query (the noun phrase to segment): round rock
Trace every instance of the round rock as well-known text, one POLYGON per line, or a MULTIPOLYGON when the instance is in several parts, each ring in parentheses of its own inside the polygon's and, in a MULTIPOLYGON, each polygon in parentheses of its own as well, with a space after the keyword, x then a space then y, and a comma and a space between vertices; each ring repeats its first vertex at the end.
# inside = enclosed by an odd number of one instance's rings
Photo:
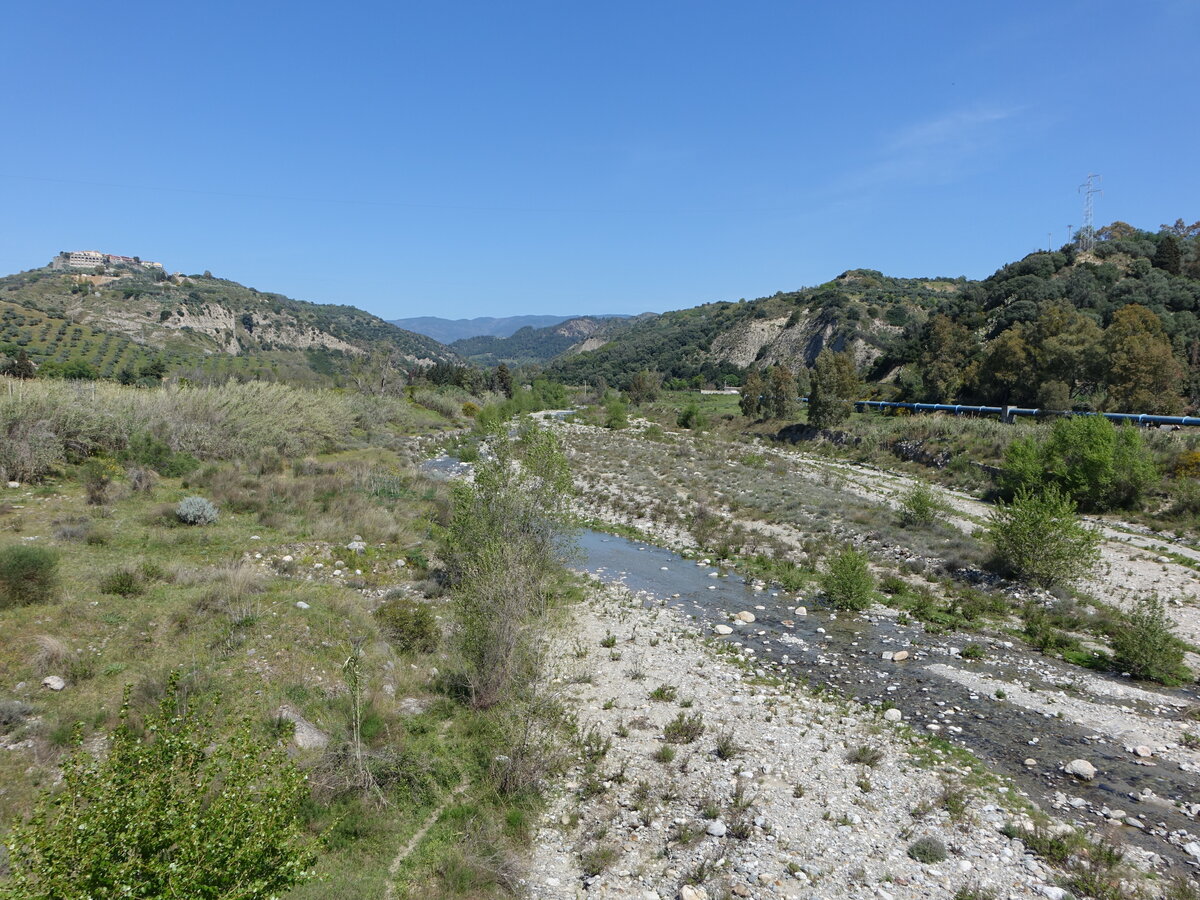
POLYGON ((1068 774, 1087 781, 1093 780, 1097 773, 1097 769, 1088 761, 1081 759, 1071 760, 1063 769, 1068 774))

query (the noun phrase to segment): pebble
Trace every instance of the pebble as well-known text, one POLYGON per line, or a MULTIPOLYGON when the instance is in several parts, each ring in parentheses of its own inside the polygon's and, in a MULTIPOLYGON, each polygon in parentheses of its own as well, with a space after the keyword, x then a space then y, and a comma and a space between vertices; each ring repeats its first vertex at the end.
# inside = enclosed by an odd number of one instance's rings
POLYGON ((61 691, 66 687, 66 683, 64 679, 58 676, 51 675, 45 678, 41 681, 42 686, 54 691, 61 691))
POLYGON ((306 610, 310 608, 310 604, 304 601, 297 601, 295 604, 296 608, 303 610, 306 610))
POLYGON ((710 823, 706 829, 706 833, 711 836, 718 837, 722 837, 726 834, 727 828, 725 824, 719 820, 717 820, 710 823))
POLYGON ((891 660, 895 662, 900 662, 910 657, 908 651, 901 650, 896 652, 891 655, 891 660))
POLYGON ((723 635, 728 635, 734 631, 730 626, 722 624, 717 624, 713 629, 716 634, 723 635))
POLYGON ((742 611, 735 614, 735 619, 748 624, 756 621, 756 617, 753 613, 746 611, 742 611))
POLYGON ((889 708, 884 712, 883 716, 886 721, 893 722, 897 722, 901 721, 903 717, 901 711, 895 708, 889 708))

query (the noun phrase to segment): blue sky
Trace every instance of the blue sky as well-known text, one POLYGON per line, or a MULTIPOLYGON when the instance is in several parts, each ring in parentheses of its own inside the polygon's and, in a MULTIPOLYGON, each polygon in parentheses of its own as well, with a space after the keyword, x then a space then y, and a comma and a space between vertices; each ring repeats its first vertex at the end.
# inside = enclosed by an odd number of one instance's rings
POLYGON ((1091 171, 1103 175, 1096 224, 1120 219, 1151 230, 1176 218, 1200 219, 1200 129, 1193 63, 1200 40, 1200 2, 813 3, 713 2, 307 3, 242 2, 89 4, 46 0, 8 8, 0 75, 6 132, 0 140, 0 273, 41 266, 59 249, 93 249, 160 260, 171 270, 212 273, 305 300, 354 304, 386 317, 656 311, 815 285, 857 266, 897 275, 983 276, 1051 240, 1057 248, 1082 215, 1077 187, 1091 171))

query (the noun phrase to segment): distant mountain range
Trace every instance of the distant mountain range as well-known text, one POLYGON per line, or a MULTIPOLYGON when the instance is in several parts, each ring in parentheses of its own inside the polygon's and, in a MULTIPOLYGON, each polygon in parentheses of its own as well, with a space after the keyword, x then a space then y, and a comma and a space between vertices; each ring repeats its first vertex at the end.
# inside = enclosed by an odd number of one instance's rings
POLYGON ((549 315, 519 315, 506 317, 479 317, 467 319, 449 319, 433 316, 423 316, 389 320, 392 324, 404 329, 428 336, 447 345, 459 340, 481 336, 487 336, 503 338, 511 336, 523 328, 541 329, 551 327, 572 319, 585 318, 606 319, 620 316, 603 315, 590 317, 549 315))

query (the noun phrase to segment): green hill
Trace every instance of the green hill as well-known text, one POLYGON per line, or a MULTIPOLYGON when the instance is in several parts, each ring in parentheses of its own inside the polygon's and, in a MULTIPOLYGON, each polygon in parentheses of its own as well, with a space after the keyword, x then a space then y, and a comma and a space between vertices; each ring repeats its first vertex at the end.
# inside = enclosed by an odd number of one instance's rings
POLYGON ((547 372, 572 384, 602 379, 621 386, 642 368, 660 372, 670 384, 736 382, 750 368, 810 366, 823 348, 850 352, 879 395, 918 400, 998 403, 1170 413, 1200 401, 1200 223, 1187 226, 1180 220, 1153 233, 1118 222, 1097 231, 1095 246, 1084 253, 1072 243, 1055 252, 1035 252, 982 280, 895 278, 870 270, 852 270, 821 286, 749 301, 711 303, 634 321, 599 346, 573 345, 547 364, 547 372))
POLYGON ((84 363, 102 377, 116 377, 120 372, 161 359, 169 372, 197 380, 224 380, 230 377, 307 382, 329 382, 368 354, 387 355, 406 367, 458 361, 454 352, 430 338, 400 329, 356 307, 303 302, 208 275, 167 275, 163 271, 137 265, 107 266, 97 270, 75 270, 58 266, 58 259, 49 266, 0 278, 0 351, 10 356, 24 349, 34 364, 53 368, 84 363))

